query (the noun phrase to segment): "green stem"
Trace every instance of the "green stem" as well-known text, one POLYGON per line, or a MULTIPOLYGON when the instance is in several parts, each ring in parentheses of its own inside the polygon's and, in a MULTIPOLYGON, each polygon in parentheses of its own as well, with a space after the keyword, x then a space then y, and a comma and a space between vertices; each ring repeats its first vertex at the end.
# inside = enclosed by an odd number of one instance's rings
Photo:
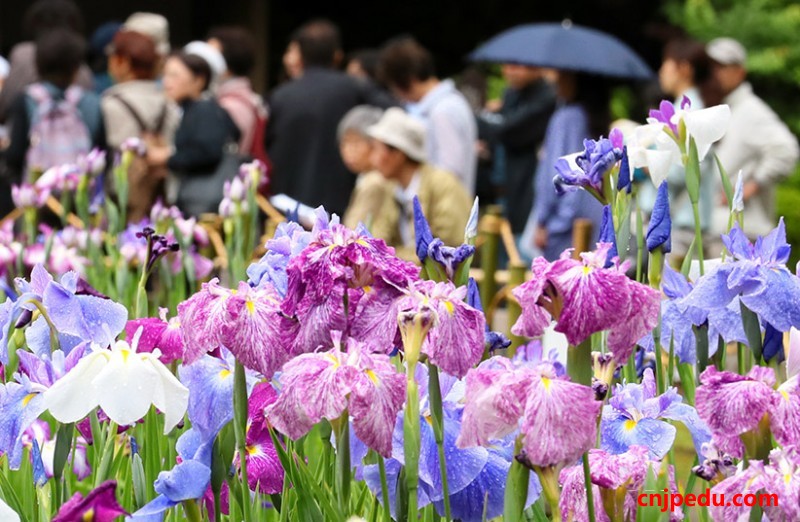
POLYGON ((585 340, 578 345, 569 347, 567 351, 567 371, 572 381, 578 383, 590 386, 592 382, 593 370, 593 366, 591 350, 591 337, 585 340))
POLYGON ((740 375, 744 375, 747 373, 746 364, 746 354, 747 347, 742 343, 737 343, 737 352, 738 372, 740 375))
POLYGON ((559 508, 560 492, 557 479, 556 470, 552 467, 543 468, 536 466, 535 470, 539 478, 542 489, 542 494, 550 506, 551 510, 552 522, 561 522, 561 513, 559 508))
POLYGON ((246 441, 246 428, 248 413, 248 405, 246 375, 244 366, 238 361, 236 361, 234 375, 234 394, 233 398, 234 406, 234 429, 237 448, 239 455, 240 468, 241 472, 241 498, 244 522, 250 522, 251 518, 251 507, 246 455, 247 454, 246 441))
POLYGON ((339 501, 342 512, 347 515, 349 511, 350 490, 351 482, 351 465, 350 452, 349 429, 349 416, 346 409, 342 416, 332 423, 336 441, 337 482, 339 494, 339 501))
POLYGON ((699 272, 701 276, 704 275, 704 262, 703 245, 701 225, 699 211, 698 203, 695 201, 692 202, 692 208, 694 216, 695 234, 696 253, 699 264, 699 272))
POLYGON ((385 464, 383 456, 378 455, 378 462, 381 482, 382 504, 383 502, 382 517, 383 522, 391 522, 391 515, 389 501, 390 503, 388 488, 388 482, 386 474, 385 464))
POLYGON ((586 492, 589 522, 595 522, 595 517, 592 485, 588 457, 588 453, 584 453, 582 458, 583 462, 584 479, 586 492))
POLYGON ((439 456, 439 463, 443 493, 443 500, 446 520, 452 519, 450 502, 444 441, 443 410, 438 368, 428 361, 429 379, 428 392, 433 423, 433 428, 439 456))
POLYGON ((95 476, 95 482, 94 487, 96 488, 105 481, 108 475, 109 469, 114 457, 117 428, 117 424, 113 421, 109 420, 105 443, 103 448, 103 452, 99 467, 95 476))
POLYGON ((184 510, 188 521, 193 522, 202 522, 203 520, 202 514, 196 500, 187 500, 183 502, 184 510))
POLYGON ((412 370, 407 377, 407 393, 406 408, 404 414, 404 443, 405 469, 408 494, 408 520, 416 520, 418 512, 417 501, 419 473, 420 439, 418 387, 412 370))
MULTIPOLYGON (((504 498, 504 520, 507 522, 515 522, 525 520, 524 513, 530 477, 530 469, 514 457, 508 473, 504 498)), ((514 456, 519 455, 522 451, 522 436, 518 436, 515 442, 514 456)))

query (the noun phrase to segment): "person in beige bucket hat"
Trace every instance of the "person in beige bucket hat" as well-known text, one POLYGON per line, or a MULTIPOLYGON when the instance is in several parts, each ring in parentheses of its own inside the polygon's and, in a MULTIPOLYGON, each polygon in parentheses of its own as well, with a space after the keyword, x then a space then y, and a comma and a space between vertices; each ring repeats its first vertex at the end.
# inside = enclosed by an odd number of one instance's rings
POLYGON ((366 133, 375 141, 371 157, 374 166, 385 178, 396 183, 395 196, 393 200, 376 219, 375 228, 392 231, 384 238, 388 244, 395 247, 399 256, 409 260, 416 260, 416 254, 413 224, 413 198, 418 197, 423 211, 428 219, 433 235, 441 239, 446 245, 457 246, 463 242, 463 236, 471 205, 470 198, 459 180, 452 173, 434 167, 427 163, 425 136, 425 125, 399 108, 391 108, 386 111, 378 123, 368 128, 366 133))

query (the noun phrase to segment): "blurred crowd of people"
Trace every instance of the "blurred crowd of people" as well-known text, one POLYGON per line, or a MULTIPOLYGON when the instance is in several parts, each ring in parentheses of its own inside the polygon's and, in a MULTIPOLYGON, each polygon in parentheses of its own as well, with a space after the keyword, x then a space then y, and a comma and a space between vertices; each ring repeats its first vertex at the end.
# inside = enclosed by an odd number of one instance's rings
MULTIPOLYGON (((284 79, 265 99, 253 90, 249 77, 256 65, 254 39, 241 27, 214 27, 206 39, 172 49, 167 19, 155 13, 135 13, 123 23, 107 23, 96 30, 87 44, 83 36, 80 12, 71 0, 37 0, 29 9, 25 21, 31 40, 14 46, 8 61, 0 60, 0 138, 4 154, 0 188, 0 215, 13 208, 9 185, 30 180, 51 166, 70 161, 96 147, 115 153, 131 137, 140 137, 147 145, 146 161, 131 171, 131 220, 146 215, 157 198, 164 198, 192 216, 215 211, 221 197, 221 182, 235 172, 243 158, 259 159, 269 165, 271 194, 284 194, 312 208, 322 204, 352 228, 361 222, 405 257, 414 258, 413 199, 417 196, 435 234, 449 244, 460 244, 473 196, 502 205, 521 252, 528 258, 540 254, 552 260, 571 245, 574 222, 582 218, 592 220, 596 240, 602 213, 601 205, 585 190, 557 196, 552 182, 558 157, 583 150, 583 139, 607 136, 612 126, 610 107, 611 84, 602 77, 517 64, 500 64, 505 87, 500 99, 485 101, 485 86, 471 87, 466 73, 462 85, 438 76, 432 54, 411 36, 396 37, 377 49, 362 49, 345 56, 339 29, 329 21, 315 19, 293 32, 283 57, 284 79)), ((744 178, 745 219, 749 233, 764 233, 774 225, 774 187, 794 170, 799 154, 796 138, 747 83, 746 51, 737 41, 722 37, 706 45, 682 36, 666 44, 658 79, 662 93, 680 105, 687 98, 695 109, 727 102, 732 113, 729 131, 714 150, 732 178, 741 171, 744 178)), ((728 220, 714 215, 727 210, 713 155, 701 165, 701 227, 713 256, 714 240, 728 220)), ((669 176, 676 252, 684 255, 694 236, 694 216, 679 166, 669 176)), ((652 207, 655 190, 646 171, 636 171, 638 197, 645 212, 652 207)), ((615 122, 625 132, 633 122, 615 122)))

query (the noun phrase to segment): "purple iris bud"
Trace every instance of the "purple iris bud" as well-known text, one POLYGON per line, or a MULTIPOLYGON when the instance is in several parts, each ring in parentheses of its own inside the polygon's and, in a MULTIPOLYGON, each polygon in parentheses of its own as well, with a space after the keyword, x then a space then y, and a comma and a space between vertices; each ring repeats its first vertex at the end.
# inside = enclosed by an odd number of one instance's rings
POLYGON ((607 384, 597 379, 593 378, 592 384, 592 388, 595 394, 595 399, 599 401, 603 401, 607 395, 609 388, 607 384))
POLYGON ((136 455, 139 453, 138 444, 135 437, 134 436, 130 436, 130 442, 131 456, 136 455))
POLYGON ((300 223, 299 213, 300 209, 300 203, 298 202, 294 209, 287 212, 286 217, 287 221, 295 223, 300 223))
POLYGON ((414 208, 414 225, 416 244, 416 251, 420 262, 424 263, 429 254, 429 249, 431 244, 434 240, 429 224, 423 213, 419 200, 415 195, 413 202, 414 208))
POLYGON ((146 226, 140 232, 136 232, 136 234, 135 234, 137 238, 142 238, 149 239, 155 232, 155 231, 152 227, 146 226))
POLYGON ((646 244, 648 251, 652 252, 660 246, 665 254, 671 251, 671 220, 669 208, 669 200, 668 185, 665 180, 659 187, 655 203, 646 235, 646 244))
MULTIPOLYGON (((461 264, 472 256, 475 250, 474 246, 463 244, 458 247, 453 247, 445 246, 441 239, 437 238, 430 241, 427 253, 427 257, 429 257, 444 268, 449 280, 453 280, 457 271, 461 264)), ((419 250, 420 245, 418 241, 417 245, 419 250)), ((423 261, 425 259, 419 258, 423 261)))
POLYGON ((23 328, 29 324, 32 318, 32 311, 27 309, 23 309, 18 318, 15 324, 15 329, 19 329, 23 328))
POLYGON ((603 207, 602 221, 599 236, 599 242, 611 244, 611 248, 608 251, 605 263, 604 268, 610 268, 613 264, 613 259, 618 256, 618 252, 616 244, 616 239, 613 220, 611 213, 611 208, 609 204, 603 207))
POLYGON ((769 323, 766 323, 765 333, 762 350, 762 354, 765 362, 770 362, 776 355, 778 363, 782 362, 785 358, 783 347, 783 333, 778 330, 769 323))
POLYGON ((33 472, 33 477, 34 483, 37 488, 42 488, 48 481, 38 442, 34 437, 32 450, 33 472))
POLYGON ((101 293, 89 284, 86 280, 81 277, 77 278, 76 286, 75 295, 89 295, 103 299, 110 299, 109 297, 101 293))
POLYGON ((632 189, 632 183, 630 167, 627 151, 627 147, 623 147, 623 151, 618 178, 617 186, 617 190, 622 191, 623 189, 630 194, 632 189))

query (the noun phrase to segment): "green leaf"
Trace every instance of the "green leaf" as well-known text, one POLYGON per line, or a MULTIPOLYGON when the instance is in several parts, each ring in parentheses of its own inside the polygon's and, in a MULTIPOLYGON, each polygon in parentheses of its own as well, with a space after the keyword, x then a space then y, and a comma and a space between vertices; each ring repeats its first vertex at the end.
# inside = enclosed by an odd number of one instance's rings
POLYGON ((734 189, 732 185, 729 177, 719 157, 715 153, 714 157, 716 161, 725 195, 728 202, 729 208, 733 201, 734 189))
POLYGON ((700 162, 698 154, 697 146, 693 138, 690 137, 687 160, 685 167, 686 185, 687 192, 691 201, 695 203, 699 201, 700 179, 700 162))
POLYGON ((745 305, 743 301, 740 300, 740 305, 743 325, 750 349, 753 353, 756 363, 760 362, 762 355, 762 339, 760 323, 757 315, 745 305))

